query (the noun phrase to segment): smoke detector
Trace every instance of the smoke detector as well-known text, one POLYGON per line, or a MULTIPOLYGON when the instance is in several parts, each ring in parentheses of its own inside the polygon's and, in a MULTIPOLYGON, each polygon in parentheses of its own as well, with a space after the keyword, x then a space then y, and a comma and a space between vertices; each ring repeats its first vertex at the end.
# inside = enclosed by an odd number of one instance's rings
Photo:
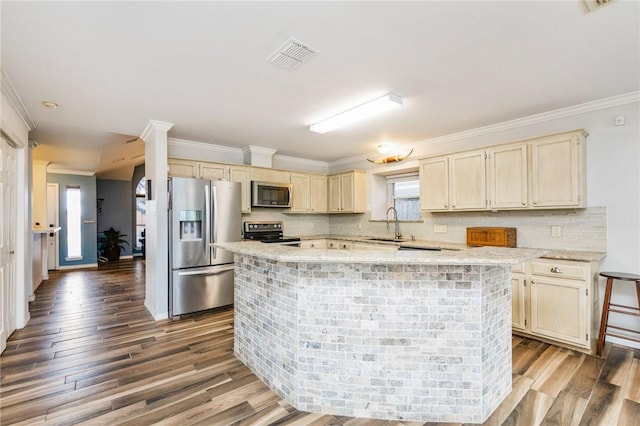
POLYGON ((589 12, 592 12, 599 9, 604 6, 605 6, 614 2, 616 0, 584 0, 585 3, 589 12))
POLYGON ((298 66, 307 61, 314 55, 317 53, 317 50, 293 38, 290 38, 271 55, 267 59, 267 61, 275 65, 288 70, 291 71, 295 70, 298 66))

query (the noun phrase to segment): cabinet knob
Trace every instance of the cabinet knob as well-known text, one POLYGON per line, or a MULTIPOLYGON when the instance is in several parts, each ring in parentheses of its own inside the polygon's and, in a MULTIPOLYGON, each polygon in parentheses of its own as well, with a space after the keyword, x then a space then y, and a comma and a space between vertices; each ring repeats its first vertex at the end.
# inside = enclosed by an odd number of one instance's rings
POLYGON ((12 249, 9 253, 10 254, 14 254, 15 253, 12 249))
POLYGON ((550 270, 550 272, 555 273, 562 273, 562 270, 558 267, 552 267, 550 270))

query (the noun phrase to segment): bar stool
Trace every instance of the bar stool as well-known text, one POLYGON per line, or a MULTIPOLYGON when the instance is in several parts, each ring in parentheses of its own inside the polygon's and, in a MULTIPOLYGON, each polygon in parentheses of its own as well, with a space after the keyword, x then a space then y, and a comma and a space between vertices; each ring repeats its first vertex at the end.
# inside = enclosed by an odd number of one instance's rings
POLYGON ((612 326, 607 324, 610 311, 612 312, 640 317, 640 275, 616 272, 601 272, 599 275, 607 278, 604 301, 597 347, 597 355, 601 355, 605 341, 605 336, 608 335, 631 341, 640 342, 640 339, 633 337, 617 333, 612 333, 607 331, 608 328, 612 328, 622 330, 640 335, 640 331, 630 329, 616 326, 612 326), (611 297, 613 282, 614 280, 629 281, 635 282, 638 301, 638 308, 634 307, 616 304, 611 303, 611 297), (616 309, 609 309, 611 307, 627 309, 626 310, 616 309))

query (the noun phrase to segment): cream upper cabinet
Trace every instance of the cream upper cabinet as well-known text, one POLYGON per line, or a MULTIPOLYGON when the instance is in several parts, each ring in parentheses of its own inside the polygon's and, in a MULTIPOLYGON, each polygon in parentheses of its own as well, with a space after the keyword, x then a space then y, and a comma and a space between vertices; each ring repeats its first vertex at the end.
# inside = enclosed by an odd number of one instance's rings
POLYGON ((509 144, 491 146, 484 150, 476 150, 420 160, 421 209, 429 211, 484 210, 488 209, 497 210, 572 208, 586 208, 585 145, 586 132, 578 130, 509 144))
POLYGON ((310 175, 310 213, 327 213, 327 177, 322 175, 310 175))
POLYGON ((435 157, 421 160, 419 173, 420 177, 420 201, 422 210, 440 211, 449 209, 449 157, 435 157))
POLYGON ((467 152, 450 156, 449 160, 450 164, 449 183, 451 208, 454 210, 471 210, 484 209, 488 206, 486 191, 486 155, 485 151, 477 151, 473 152, 467 152))
POLYGON ((528 207, 528 186, 527 143, 521 143, 519 144, 495 147, 488 150, 488 186, 489 204, 492 209, 522 209, 528 207))
POLYGON ((295 213, 327 213, 327 177, 322 175, 312 175, 297 173, 291 173, 290 177, 290 181, 292 185, 292 200, 290 212, 295 213))
POLYGON ((229 168, 229 180, 233 182, 241 182, 241 209, 242 213, 251 213, 251 197, 250 174, 250 167, 239 166, 231 165, 229 168))
POLYGON ((229 180, 229 166, 224 164, 210 163, 205 163, 201 162, 199 165, 199 177, 203 179, 218 180, 229 180))
POLYGON ((329 212, 334 213, 363 213, 365 210, 365 204, 366 200, 365 193, 365 173, 361 171, 354 171, 350 172, 344 173, 329 176, 329 212))
POLYGON ((296 174, 292 173, 290 176, 290 182, 292 186, 291 203, 290 212, 301 212, 308 213, 310 210, 310 201, 311 197, 310 188, 310 176, 305 174, 296 174))
POLYGON ((586 207, 586 201, 585 174, 584 167, 586 150, 585 133, 581 131, 562 134, 546 137, 530 142, 531 150, 531 202, 533 208, 574 207, 586 207))
POLYGON ((598 318, 597 281, 597 263, 547 259, 536 259, 526 263, 528 272, 514 270, 512 276, 512 305, 513 329, 516 333, 540 338, 590 353, 594 353, 597 336, 597 324, 593 322, 598 318))
POLYGON ((275 183, 288 183, 290 179, 290 172, 282 170, 271 169, 265 168, 255 167, 251 167, 251 180, 253 181, 275 183))
POLYGON ((198 162, 189 160, 176 159, 168 158, 168 177, 181 177, 198 178, 200 173, 199 168, 198 162))

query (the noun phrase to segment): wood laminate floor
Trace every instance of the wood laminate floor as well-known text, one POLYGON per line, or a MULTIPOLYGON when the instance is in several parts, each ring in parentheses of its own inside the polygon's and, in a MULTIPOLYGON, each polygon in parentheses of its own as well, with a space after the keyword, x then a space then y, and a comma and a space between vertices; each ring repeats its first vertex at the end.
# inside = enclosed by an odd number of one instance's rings
MULTIPOLYGON (((26 327, 12 334, 0 359, 0 425, 75 424, 98 425, 343 425, 347 426, 420 425, 424 423, 388 421, 323 415, 298 411, 271 391, 233 356, 233 310, 228 308, 179 320, 154 322, 144 309, 144 264, 139 260, 123 260, 94 270, 55 272, 36 290, 36 300, 30 304, 31 319, 26 327)), ((606 358, 597 358, 532 340, 513 337, 513 391, 487 421, 485 425, 640 425, 640 351, 607 345, 606 358)))

